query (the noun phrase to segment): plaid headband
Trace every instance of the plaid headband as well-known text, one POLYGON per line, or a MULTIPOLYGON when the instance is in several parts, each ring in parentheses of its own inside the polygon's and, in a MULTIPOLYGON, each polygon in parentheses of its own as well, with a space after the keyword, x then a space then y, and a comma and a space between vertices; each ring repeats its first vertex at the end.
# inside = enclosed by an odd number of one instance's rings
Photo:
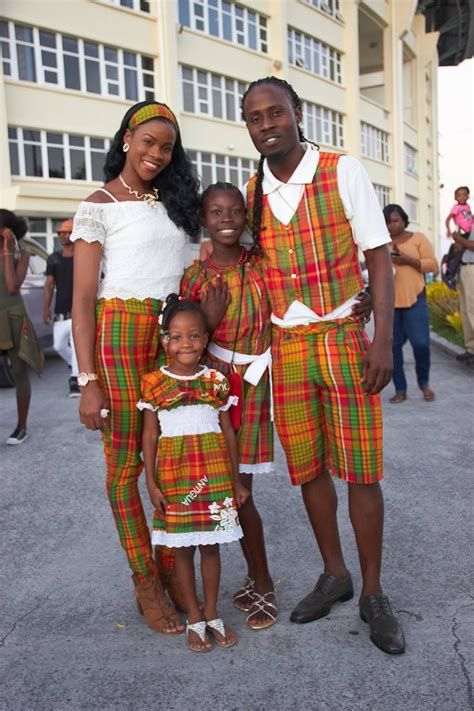
POLYGON ((166 118, 174 124, 177 129, 178 127, 178 123, 174 113, 165 105, 156 103, 147 105, 139 109, 131 118, 128 124, 128 128, 132 129, 145 122, 154 118, 166 118))

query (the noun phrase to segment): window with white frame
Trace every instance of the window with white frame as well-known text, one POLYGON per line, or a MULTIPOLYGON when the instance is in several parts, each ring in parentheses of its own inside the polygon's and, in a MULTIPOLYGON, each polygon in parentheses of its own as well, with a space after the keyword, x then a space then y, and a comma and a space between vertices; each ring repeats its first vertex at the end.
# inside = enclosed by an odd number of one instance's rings
POLYGON ((63 179, 67 180, 102 181, 105 153, 110 145, 110 139, 71 134, 9 126, 8 128, 11 174, 14 176, 63 179))
POLYGON ((50 253, 60 248, 60 243, 57 234, 57 230, 60 224, 66 219, 71 219, 72 215, 57 218, 47 217, 37 217, 33 216, 27 218, 29 227, 28 234, 38 242, 50 253))
POLYGON ((305 0, 311 5, 325 13, 332 16, 341 21, 344 19, 340 10, 340 0, 305 0))
POLYGON ((361 122, 361 152, 363 156, 369 158, 387 163, 389 162, 388 147, 388 134, 380 129, 363 122, 361 122))
POLYGON ((231 78, 190 67, 181 66, 183 109, 192 113, 205 115, 230 121, 240 121, 240 103, 246 87, 245 83, 231 78))
POLYGON ((247 48, 265 53, 268 53, 268 39, 267 18, 253 10, 227 0, 179 0, 179 21, 183 25, 191 28, 247 48))
POLYGON ((308 139, 316 141, 323 144, 342 148, 344 144, 343 135, 343 117, 341 113, 335 111, 307 101, 302 101, 303 119, 303 132, 308 139))
POLYGON ((418 218, 418 199, 411 195, 405 193, 405 208, 408 215, 410 221, 417 222, 418 218))
POLYGON ((195 168, 204 190, 211 184, 218 181, 229 182, 238 187, 240 187, 252 177, 256 171, 256 162, 253 160, 232 156, 189 150, 187 152, 195 168))
POLYGON ((379 202, 382 209, 388 204, 390 203, 390 188, 386 186, 379 184, 373 184, 374 189, 379 202))
POLYGON ((111 4, 131 9, 136 11, 140 11, 150 13, 150 4, 149 0, 106 0, 111 4))
POLYGON ((1 20, 0 25, 0 38, 4 75, 12 79, 56 86, 98 95, 115 97, 132 101, 154 99, 154 67, 153 58, 98 43, 1 20))
POLYGON ((404 144, 405 164, 405 171, 411 175, 418 176, 418 172, 417 163, 418 162, 417 155, 417 151, 413 147, 406 143, 404 144))
POLYGON ((341 57, 341 53, 335 49, 315 38, 298 31, 290 27, 288 29, 288 42, 289 62, 294 65, 308 70, 313 73, 340 84, 342 83, 341 57))

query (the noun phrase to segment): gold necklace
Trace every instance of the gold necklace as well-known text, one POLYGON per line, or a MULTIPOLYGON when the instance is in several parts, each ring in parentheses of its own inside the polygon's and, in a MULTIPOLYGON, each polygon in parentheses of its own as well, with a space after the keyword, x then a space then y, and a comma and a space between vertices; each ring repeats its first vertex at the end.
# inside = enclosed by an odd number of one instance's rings
POLYGON ((128 191, 130 195, 135 195, 138 201, 139 200, 143 199, 146 204, 151 207, 154 207, 159 198, 159 191, 157 187, 152 188, 154 194, 148 193, 139 194, 138 191, 133 190, 125 181, 121 173, 119 175, 120 182, 128 191))

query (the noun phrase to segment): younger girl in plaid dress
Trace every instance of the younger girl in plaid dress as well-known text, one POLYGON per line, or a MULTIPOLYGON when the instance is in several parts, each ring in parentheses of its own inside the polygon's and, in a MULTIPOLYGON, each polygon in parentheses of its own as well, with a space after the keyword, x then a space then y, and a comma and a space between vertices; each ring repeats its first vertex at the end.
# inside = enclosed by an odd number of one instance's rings
POLYGON ((239 480, 237 445, 228 410, 231 404, 229 383, 223 374, 199 363, 209 337, 204 313, 196 303, 180 300, 172 294, 163 313, 162 341, 170 364, 144 376, 141 389, 143 395, 137 407, 144 412, 143 448, 147 486, 155 510, 152 543, 176 548, 176 572, 188 615, 187 626, 188 646, 194 652, 207 652, 213 647, 206 631, 211 634, 216 644, 221 647, 232 647, 238 641, 234 632, 223 623, 216 609, 220 575, 219 543, 238 540, 242 535, 236 508, 245 502, 249 494, 239 480), (195 586, 194 556, 196 545, 200 548, 205 608, 200 609, 195 586), (161 430, 157 454, 158 420, 161 430))
MULTIPOLYGON (((242 397, 239 406, 241 413, 240 421, 235 423, 239 448, 239 473, 242 484, 251 492, 253 476, 273 471, 274 452, 270 378, 271 363, 270 348, 271 335, 270 308, 261 271, 261 258, 249 254, 239 241, 245 228, 246 214, 243 197, 239 189, 228 183, 217 183, 208 187, 202 197, 200 218, 212 241, 212 254, 203 261, 196 260, 186 271, 181 283, 181 295, 202 304, 213 332, 211 341, 207 347, 207 364, 231 378, 236 374, 242 378, 242 397), (211 303, 213 289, 219 284, 228 291, 228 303, 225 313, 214 314, 211 303)), ((277 603, 273 581, 268 570, 262 521, 251 496, 238 514, 245 534, 241 544, 248 568, 248 573, 243 585, 234 596, 234 606, 247 613, 247 625, 254 630, 263 629, 275 624, 277 617, 277 603)))

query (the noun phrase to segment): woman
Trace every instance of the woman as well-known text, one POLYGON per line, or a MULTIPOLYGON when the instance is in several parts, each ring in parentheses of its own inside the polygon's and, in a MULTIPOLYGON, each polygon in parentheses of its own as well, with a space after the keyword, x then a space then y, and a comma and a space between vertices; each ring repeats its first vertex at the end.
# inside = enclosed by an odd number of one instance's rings
POLYGON ((39 374, 43 369, 43 355, 39 347, 34 329, 27 315, 20 290, 26 275, 29 262, 29 253, 20 247, 21 241, 28 229, 27 221, 7 209, 0 209, 0 337, 0 349, 8 352, 15 382, 18 418, 17 426, 5 443, 9 445, 21 445, 27 437, 27 420, 31 395, 31 388, 28 368, 30 364, 39 374))
POLYGON ((158 320, 163 300, 169 293, 178 291, 183 270, 186 235, 198 234, 198 185, 192 174, 191 164, 184 151, 176 118, 166 105, 156 102, 141 102, 128 110, 114 139, 105 164, 106 184, 80 204, 74 220, 75 259, 73 309, 73 331, 80 372, 78 381, 82 388, 79 412, 81 421, 88 429, 102 429, 107 473, 107 492, 122 546, 125 550, 132 573, 138 607, 152 629, 168 635, 185 631, 176 612, 169 604, 163 592, 153 557, 149 534, 138 490, 138 478, 142 469, 142 417, 136 406, 140 396, 140 380, 145 373, 156 369, 159 340, 158 320))
POLYGON ((393 380, 395 387, 395 394, 390 399, 390 403, 397 404, 407 399, 407 384, 404 371, 403 346, 407 338, 413 348, 418 386, 422 390, 424 401, 434 401, 435 395, 429 386, 430 357, 429 318, 425 292, 424 274, 429 272, 438 273, 438 266, 431 243, 423 233, 407 231, 409 222, 407 214, 399 205, 389 204, 383 210, 387 226, 392 239, 391 248, 391 256, 395 271, 395 308, 393 334, 393 380))

